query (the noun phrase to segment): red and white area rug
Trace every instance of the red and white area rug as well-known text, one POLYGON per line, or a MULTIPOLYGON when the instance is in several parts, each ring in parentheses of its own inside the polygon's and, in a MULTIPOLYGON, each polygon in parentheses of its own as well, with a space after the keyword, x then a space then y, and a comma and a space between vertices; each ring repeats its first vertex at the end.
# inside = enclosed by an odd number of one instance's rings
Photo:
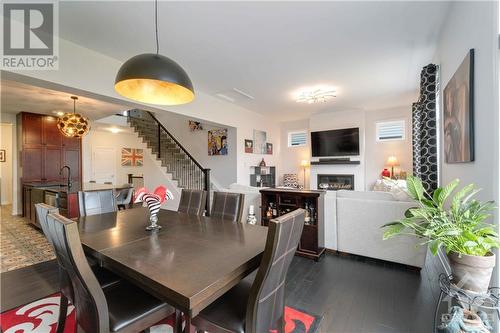
MULTIPOLYGON (((58 319, 60 298, 58 293, 14 309, 4 312, 0 314, 0 325, 2 333, 55 333, 58 319)), ((290 307, 285 307, 285 316, 286 324, 285 329, 286 333, 315 333, 322 318, 290 307)), ((151 327, 151 333, 173 333, 173 315, 151 327)), ((70 305, 67 312, 67 318, 64 333, 76 333, 76 325, 75 310, 74 306, 70 305)))

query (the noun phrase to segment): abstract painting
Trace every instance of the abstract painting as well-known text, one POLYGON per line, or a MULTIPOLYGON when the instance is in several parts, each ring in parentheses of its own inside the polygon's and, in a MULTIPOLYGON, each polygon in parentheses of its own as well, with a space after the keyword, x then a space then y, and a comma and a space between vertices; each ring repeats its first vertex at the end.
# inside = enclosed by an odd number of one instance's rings
POLYGON ((121 165, 124 166, 138 167, 143 166, 143 160, 144 158, 143 149, 127 148, 122 148, 121 153, 121 165))
POLYGON ((188 123, 189 125, 190 131, 194 132, 195 131, 203 130, 203 126, 200 122, 191 120, 190 119, 188 123))
POLYGON ((245 153, 253 153, 254 149, 253 144, 253 140, 245 139, 245 153))
POLYGON ((266 154, 267 152, 266 139, 267 141, 267 135, 265 131, 255 130, 255 128, 253 132, 254 138, 254 153, 259 154, 266 154))
POLYGON ((208 156, 223 155, 228 155, 227 136, 227 129, 216 129, 208 131, 208 156))
POLYGON ((473 96, 474 84, 474 50, 472 48, 460 65, 455 73, 446 86, 443 95, 444 117, 444 142, 445 158, 447 163, 457 163, 470 162, 474 161, 474 129, 473 116, 474 100, 473 96))

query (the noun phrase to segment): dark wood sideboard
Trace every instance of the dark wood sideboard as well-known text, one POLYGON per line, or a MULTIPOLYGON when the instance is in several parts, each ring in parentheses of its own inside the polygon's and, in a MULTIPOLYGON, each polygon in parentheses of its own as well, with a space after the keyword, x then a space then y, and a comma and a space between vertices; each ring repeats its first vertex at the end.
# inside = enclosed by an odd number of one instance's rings
POLYGON ((284 189, 269 188, 260 190, 261 196, 261 209, 262 217, 261 224, 267 226, 270 219, 280 216, 299 208, 313 207, 312 214, 312 221, 305 222, 301 239, 298 246, 296 254, 302 256, 318 261, 325 252, 324 243, 324 200, 325 192, 312 190, 292 190, 284 189), (270 204, 275 207, 276 215, 270 218, 266 216, 270 204))
POLYGON ((34 204, 45 201, 45 193, 35 188, 60 184, 64 185, 67 181, 67 170, 61 176, 59 173, 62 166, 67 165, 71 168, 72 182, 81 182, 82 172, 81 139, 64 137, 57 127, 57 117, 23 112, 17 115, 17 127, 18 147, 20 154, 19 174, 21 178, 21 188, 23 207, 23 215, 35 223, 36 219, 34 204))

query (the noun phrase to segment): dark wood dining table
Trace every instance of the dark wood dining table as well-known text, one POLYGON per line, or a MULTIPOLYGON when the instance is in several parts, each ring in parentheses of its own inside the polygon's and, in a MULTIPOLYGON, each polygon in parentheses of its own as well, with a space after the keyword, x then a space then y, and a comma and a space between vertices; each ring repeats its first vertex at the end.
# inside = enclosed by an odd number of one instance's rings
POLYGON ((267 228, 257 225, 252 225, 205 217, 194 216, 167 210, 161 210, 158 216, 158 224, 163 227, 158 231, 146 231, 145 227, 149 224, 149 211, 141 207, 111 213, 82 217, 78 219, 81 242, 86 253, 97 259, 100 264, 173 306, 187 316, 187 323, 203 309, 226 292, 259 266, 267 236, 267 228))

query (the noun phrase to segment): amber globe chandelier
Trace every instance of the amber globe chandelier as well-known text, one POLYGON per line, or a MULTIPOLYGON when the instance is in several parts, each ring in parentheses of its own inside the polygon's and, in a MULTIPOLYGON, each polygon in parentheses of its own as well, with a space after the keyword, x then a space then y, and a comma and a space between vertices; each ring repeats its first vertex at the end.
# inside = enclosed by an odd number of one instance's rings
POLYGON ((159 54, 158 19, 158 1, 155 0, 155 25, 156 53, 146 53, 134 56, 128 60, 122 65, 117 74, 115 80, 115 88, 116 92, 125 97, 141 102, 162 105, 178 105, 191 102, 194 98, 194 89, 190 78, 181 66, 171 59, 159 54))
POLYGON ((79 98, 75 96, 70 96, 73 101, 73 113, 66 113, 58 118, 57 125, 59 130, 64 136, 72 138, 81 138, 89 132, 90 128, 90 122, 88 118, 84 117, 76 112, 76 102, 79 98))

